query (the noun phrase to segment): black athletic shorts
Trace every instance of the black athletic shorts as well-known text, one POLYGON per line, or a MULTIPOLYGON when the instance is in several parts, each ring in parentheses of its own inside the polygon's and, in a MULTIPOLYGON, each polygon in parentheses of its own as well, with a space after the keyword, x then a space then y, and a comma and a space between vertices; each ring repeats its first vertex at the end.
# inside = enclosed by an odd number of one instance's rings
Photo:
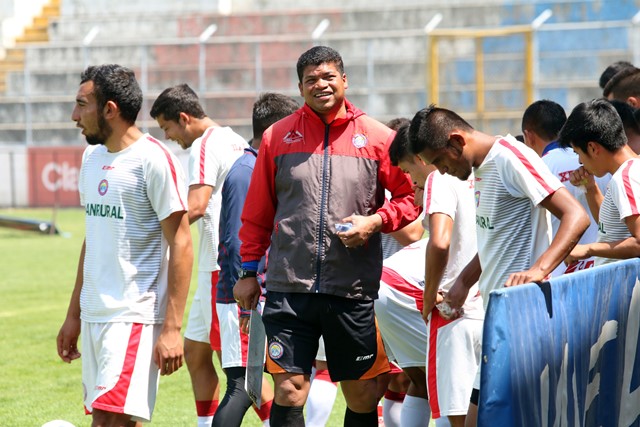
POLYGON ((285 293, 268 291, 262 317, 265 327, 268 342, 267 351, 267 369, 271 374, 286 373, 311 374, 312 365, 317 353, 320 335, 324 340, 328 367, 332 381, 367 379, 373 378, 390 370, 389 364, 374 316, 374 302, 347 298, 324 294, 298 293, 285 293))

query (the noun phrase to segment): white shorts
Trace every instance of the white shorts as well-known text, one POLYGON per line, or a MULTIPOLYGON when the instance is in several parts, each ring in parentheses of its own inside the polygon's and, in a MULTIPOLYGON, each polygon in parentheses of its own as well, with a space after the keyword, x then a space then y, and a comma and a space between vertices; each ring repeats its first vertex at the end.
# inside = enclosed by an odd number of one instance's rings
POLYGON ((90 323, 82 321, 82 374, 85 410, 89 415, 94 409, 131 415, 133 421, 150 421, 156 398, 160 370, 153 360, 153 349, 163 325, 147 325, 132 323, 90 323))
POLYGON ((238 305, 235 303, 216 303, 217 317, 219 322, 221 343, 221 368, 246 367, 248 350, 248 335, 242 332, 239 327, 240 309, 238 305))
POLYGON ((326 362, 326 356, 324 340, 323 341, 322 335, 319 339, 319 344, 316 359, 317 360, 321 361, 326 362))
POLYGON ((413 296, 392 287, 381 280, 380 284, 379 297, 375 302, 375 312, 378 324, 385 346, 389 347, 397 364, 402 368, 411 367, 424 367, 427 344, 427 328, 416 300, 418 293, 422 296, 422 290, 416 288, 413 296))
POLYGON ((465 415, 468 409, 469 401, 481 356, 483 320, 479 319, 460 318, 452 321, 443 319, 439 314, 438 309, 433 309, 429 325, 429 344, 427 356, 427 386, 433 419, 445 416, 465 415))
POLYGON ((188 322, 185 330, 184 337, 192 341, 206 343, 210 343, 213 350, 219 350, 219 326, 217 316, 213 316, 213 311, 212 297, 215 293, 218 279, 218 271, 212 272, 198 272, 198 285, 193 298, 189 312, 188 322), (215 335, 217 335, 218 347, 215 346, 215 335))

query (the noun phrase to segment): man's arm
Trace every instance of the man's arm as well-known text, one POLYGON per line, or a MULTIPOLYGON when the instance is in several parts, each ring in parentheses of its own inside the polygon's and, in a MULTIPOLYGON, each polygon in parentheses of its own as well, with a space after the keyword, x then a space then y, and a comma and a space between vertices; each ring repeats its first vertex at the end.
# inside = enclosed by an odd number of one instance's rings
POLYGON ((604 198, 592 174, 588 172, 582 165, 580 168, 572 172, 570 176, 570 183, 577 187, 584 186, 586 193, 586 198, 590 212, 596 223, 599 221, 599 210, 604 198))
POLYGON ((572 263, 577 260, 588 258, 594 256, 615 259, 628 259, 640 256, 640 215, 631 215, 624 219, 627 226, 632 236, 625 239, 613 242, 598 242, 582 245, 577 245, 571 252, 565 261, 567 263, 572 263))
POLYGON ((532 267, 528 270, 511 274, 504 286, 513 286, 533 282, 539 282, 545 279, 569 254, 591 222, 586 212, 579 202, 563 186, 544 199, 540 204, 560 220, 560 224, 556 235, 547 249, 535 262, 532 267))
POLYGON ((460 309, 463 305, 467 297, 472 286, 479 280, 482 270, 478 254, 476 254, 472 260, 467 264, 458 277, 445 296, 444 301, 453 309, 460 309))
POLYGON ((61 328, 57 337, 57 349, 59 357, 65 362, 70 363, 81 356, 77 346, 78 340, 81 331, 80 306, 80 296, 83 284, 83 272, 86 244, 86 238, 82 246, 78 264, 76 278, 65 320, 61 328))
POLYGON ((423 296, 424 302, 422 316, 425 322, 437 301, 437 297, 440 284, 449 259, 449 251, 453 226, 453 221, 451 217, 443 213, 432 213, 429 217, 429 240, 427 244, 425 256, 425 284, 423 296))
POLYGON ((162 330, 154 350, 154 360, 159 367, 162 375, 169 375, 181 368, 183 361, 183 344, 180 332, 190 283, 193 263, 193 251, 188 216, 184 210, 172 214, 161 222, 162 233, 168 242, 170 254, 168 273, 167 306, 162 330))
POLYGON ((188 208, 189 206, 188 214, 189 224, 193 223, 204 216, 210 199, 213 193, 214 189, 212 186, 204 184, 196 184, 189 186, 188 197, 188 208))
POLYGON ((403 246, 406 246, 419 240, 423 237, 424 233, 424 229, 421 222, 420 217, 411 223, 397 231, 389 233, 390 237, 391 236, 403 246))

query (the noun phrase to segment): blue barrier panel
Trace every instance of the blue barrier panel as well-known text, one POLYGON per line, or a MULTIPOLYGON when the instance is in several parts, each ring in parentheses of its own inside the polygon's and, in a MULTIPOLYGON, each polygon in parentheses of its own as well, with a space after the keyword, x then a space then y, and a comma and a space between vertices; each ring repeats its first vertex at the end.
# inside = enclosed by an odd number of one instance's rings
POLYGON ((561 426, 640 426, 640 350, 638 346, 640 331, 640 260, 632 259, 570 274, 540 285, 530 284, 492 292, 485 319, 478 426, 538 426, 542 427, 561 426))

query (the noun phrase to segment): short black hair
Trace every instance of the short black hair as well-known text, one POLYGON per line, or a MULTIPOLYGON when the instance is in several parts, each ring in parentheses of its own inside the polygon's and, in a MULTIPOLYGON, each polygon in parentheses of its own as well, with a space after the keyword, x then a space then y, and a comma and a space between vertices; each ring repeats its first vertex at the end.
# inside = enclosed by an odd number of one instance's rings
POLYGON ((130 69, 117 64, 104 64, 102 65, 90 66, 85 69, 81 75, 81 84, 90 81, 94 83, 94 88, 93 93, 96 99, 98 110, 102 111, 107 102, 112 101, 117 105, 122 119, 129 124, 133 125, 141 108, 143 96, 135 76, 134 72, 130 69))
POLYGON ((610 102, 616 110, 622 121, 625 132, 630 131, 636 134, 640 134, 640 125, 636 117, 637 113, 637 109, 625 102, 617 100, 610 100, 610 102))
POLYGON ((526 130, 532 131, 540 137, 547 141, 555 141, 560 131, 566 120, 566 114, 563 107, 551 100, 538 100, 527 107, 523 115, 521 128, 523 132, 526 130))
POLYGON ((155 119, 162 115, 164 119, 179 122, 180 113, 185 113, 198 119, 203 119, 206 115, 199 101, 197 94, 186 84, 180 84, 175 86, 165 89, 154 102, 150 112, 151 117, 155 119))
POLYGON ((640 74, 640 69, 633 67, 627 67, 629 68, 624 68, 610 78, 603 90, 603 96, 625 101, 628 97, 640 95, 640 74))
POLYGON ((599 85, 601 89, 604 89, 611 78, 616 74, 623 69, 628 68, 634 68, 633 64, 627 61, 616 61, 608 66, 602 73, 599 79, 599 85))
POLYGON ((573 146, 578 148, 585 153, 589 142, 596 142, 610 152, 614 152, 627 144, 627 138, 624 130, 622 121, 613 105, 605 99, 600 98, 579 104, 573 109, 561 131, 559 137, 559 142, 562 147, 568 148, 573 146))
POLYGON ((344 74, 344 64, 341 55, 335 50, 326 46, 315 46, 302 54, 297 61, 296 69, 299 81, 302 82, 303 74, 305 68, 311 65, 316 66, 327 63, 334 64, 341 75, 344 74))
POLYGON ((392 166, 397 166, 402 161, 410 158, 413 154, 410 149, 409 135, 410 121, 405 118, 406 122, 399 122, 396 130, 396 134, 389 147, 389 155, 392 166))
POLYGON ((267 92, 259 95, 258 99, 253 106, 252 118, 253 136, 254 139, 260 139, 266 129, 274 123, 291 114, 300 108, 299 104, 291 97, 279 93, 267 92))
POLYGON ((436 150, 446 147, 448 143, 450 133, 455 130, 474 131, 473 127, 456 113, 447 109, 436 107, 433 103, 430 106, 418 111, 412 120, 409 131, 410 150, 412 153, 419 154, 425 149, 436 150))

